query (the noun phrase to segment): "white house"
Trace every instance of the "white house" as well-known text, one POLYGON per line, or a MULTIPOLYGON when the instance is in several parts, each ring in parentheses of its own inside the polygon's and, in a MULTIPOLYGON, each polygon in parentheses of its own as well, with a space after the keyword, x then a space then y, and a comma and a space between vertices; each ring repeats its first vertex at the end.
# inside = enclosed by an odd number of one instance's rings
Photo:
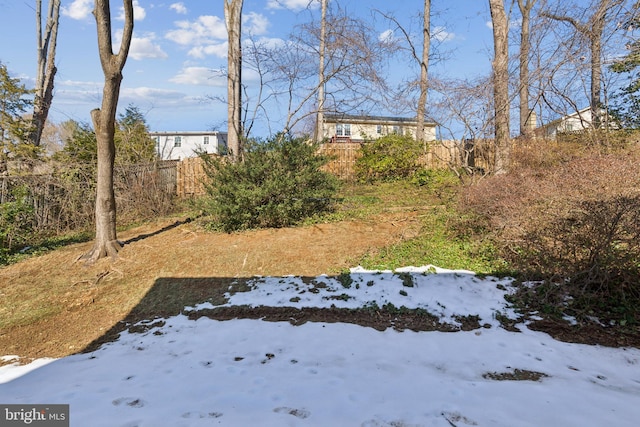
MULTIPOLYGON (((588 107, 572 113, 571 113, 538 128, 535 132, 542 137, 555 138, 558 133, 568 133, 586 130, 592 128, 592 110, 588 107)), ((611 123, 606 123, 608 117, 606 111, 602 109, 601 118, 602 123, 601 126, 604 127, 615 128, 615 125, 611 123)))
MULTIPOLYGON (((358 115, 324 113, 323 132, 324 139, 334 142, 361 142, 374 140, 386 135, 393 134, 410 135, 414 137, 416 134, 417 122, 415 118, 358 115)), ((436 123, 425 121, 424 126, 425 140, 430 141, 436 139, 436 123)))
POLYGON ((156 150, 159 157, 163 160, 181 160, 190 157, 194 157, 201 153, 218 154, 226 154, 227 150, 227 133, 215 131, 173 131, 169 132, 150 132, 149 135, 156 141, 156 150))

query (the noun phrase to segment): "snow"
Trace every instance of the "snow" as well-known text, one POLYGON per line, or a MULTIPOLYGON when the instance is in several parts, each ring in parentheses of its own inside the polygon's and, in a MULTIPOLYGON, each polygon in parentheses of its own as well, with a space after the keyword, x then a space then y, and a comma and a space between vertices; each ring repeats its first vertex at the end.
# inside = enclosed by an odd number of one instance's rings
POLYGON ((331 277, 320 276, 311 281, 296 277, 255 277, 250 292, 229 293, 227 305, 260 305, 308 307, 356 307, 388 304, 426 309, 445 322, 455 322, 455 316, 476 315, 486 327, 466 332, 380 331, 350 324, 308 323, 296 327, 288 323, 244 319, 218 321, 203 317, 190 321, 188 312, 213 307, 210 303, 185 308, 185 312, 144 333, 122 333, 120 338, 92 353, 75 355, 59 359, 41 359, 19 367, 17 356, 4 356, 3 360, 16 362, 0 368, 0 403, 70 403, 71 426, 173 427, 178 426, 488 426, 637 426, 640 415, 640 350, 564 343, 519 324, 520 332, 510 332, 499 327, 495 314, 515 318, 516 314, 506 303, 503 296, 511 291, 510 279, 481 278, 468 271, 449 271, 430 266, 381 272, 353 269, 349 288, 331 277), (539 381, 494 380, 485 374, 513 373, 517 369, 545 374, 539 381))

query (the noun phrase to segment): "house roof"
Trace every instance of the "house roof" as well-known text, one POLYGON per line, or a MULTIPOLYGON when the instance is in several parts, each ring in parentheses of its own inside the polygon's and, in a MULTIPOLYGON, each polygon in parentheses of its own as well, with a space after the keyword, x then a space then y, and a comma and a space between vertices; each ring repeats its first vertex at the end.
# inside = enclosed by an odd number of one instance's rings
MULTIPOLYGON (((324 122, 340 122, 363 123, 375 124, 386 123, 392 124, 395 123, 402 123, 412 125, 417 125, 416 117, 410 118, 405 117, 387 116, 357 115, 353 115, 341 113, 324 113, 324 122)), ((429 121, 425 121, 425 126, 436 126, 436 123, 429 121)))
POLYGON ((548 123, 540 125, 538 128, 546 128, 554 126, 572 118, 579 118, 584 121, 590 123, 591 119, 590 116, 585 118, 585 114, 590 114, 590 107, 588 107, 578 110, 556 119, 548 123))

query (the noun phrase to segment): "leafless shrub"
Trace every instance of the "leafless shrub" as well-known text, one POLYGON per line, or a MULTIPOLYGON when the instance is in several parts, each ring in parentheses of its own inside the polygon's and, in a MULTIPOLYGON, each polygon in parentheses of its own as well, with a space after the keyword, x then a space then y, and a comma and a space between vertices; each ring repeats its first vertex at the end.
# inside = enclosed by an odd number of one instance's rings
MULTIPOLYGON (((640 302, 640 158, 632 149, 609 155, 579 145, 550 143, 543 147, 519 147, 516 154, 518 169, 506 175, 491 177, 467 189, 461 208, 468 213, 466 226, 472 225, 476 231, 494 242, 504 258, 526 278, 545 280, 561 285, 558 290, 574 298, 576 310, 589 311, 595 305, 606 310, 608 316, 627 319, 630 308, 629 301, 640 302)), ((566 301, 563 297, 554 301, 566 301)))

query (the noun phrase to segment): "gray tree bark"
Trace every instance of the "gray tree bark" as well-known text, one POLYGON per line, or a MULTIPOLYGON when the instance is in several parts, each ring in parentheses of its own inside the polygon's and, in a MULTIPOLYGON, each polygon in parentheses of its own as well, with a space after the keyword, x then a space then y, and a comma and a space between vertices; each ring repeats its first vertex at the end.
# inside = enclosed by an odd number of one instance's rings
POLYGON ((494 159, 494 174, 502 174, 508 172, 510 157, 510 139, 509 122, 510 118, 508 85, 509 81, 508 68, 508 22, 504 6, 503 0, 489 0, 490 9, 493 27, 494 45, 493 77, 494 99, 495 152, 494 159))
POLYGON ((519 89, 519 106, 520 134, 524 136, 531 136, 530 118, 531 112, 529 105, 529 88, 530 84, 529 73, 529 60, 531 44, 530 37, 530 22, 531 12, 537 0, 518 0, 518 5, 522 16, 520 49, 519 62, 519 72, 520 76, 519 89))
POLYGON ((241 38, 241 16, 243 4, 243 0, 224 0, 224 9, 225 19, 228 35, 228 67, 227 71, 228 107, 228 134, 227 141, 230 154, 234 160, 242 160, 242 140, 243 136, 242 115, 241 77, 242 63, 241 38))
POLYGON ((43 38, 42 23, 42 0, 36 0, 37 55, 38 67, 37 72, 33 107, 32 126, 28 136, 29 141, 35 146, 39 146, 41 141, 44 126, 46 122, 53 97, 54 80, 57 69, 55 65, 55 60, 59 22, 59 18, 60 0, 51 0, 49 3, 45 29, 43 38))
POLYGON ((97 144, 97 183, 95 212, 96 228, 96 235, 93 248, 81 258, 89 262, 93 262, 107 256, 115 257, 123 245, 117 240, 116 229, 116 207, 113 174, 115 155, 115 145, 114 141, 116 114, 121 82, 123 77, 122 72, 127 59, 132 37, 134 22, 132 0, 123 0, 125 19, 121 45, 117 54, 113 53, 111 34, 111 18, 109 0, 95 0, 94 14, 97 26, 99 56, 105 80, 101 108, 92 110, 91 116, 96 134, 97 144))
POLYGON ((421 70, 419 86, 420 88, 420 92, 416 114, 417 114, 417 120, 416 139, 419 141, 424 142, 424 128, 428 88, 428 73, 430 46, 430 37, 431 33, 430 26, 430 22, 431 0, 424 0, 423 23, 423 44, 422 55, 420 65, 421 70))
POLYGON ((321 13, 319 51, 319 66, 318 99, 316 123, 316 129, 315 142, 320 143, 323 138, 324 125, 325 81, 325 63, 326 31, 326 24, 327 0, 321 0, 321 13))

